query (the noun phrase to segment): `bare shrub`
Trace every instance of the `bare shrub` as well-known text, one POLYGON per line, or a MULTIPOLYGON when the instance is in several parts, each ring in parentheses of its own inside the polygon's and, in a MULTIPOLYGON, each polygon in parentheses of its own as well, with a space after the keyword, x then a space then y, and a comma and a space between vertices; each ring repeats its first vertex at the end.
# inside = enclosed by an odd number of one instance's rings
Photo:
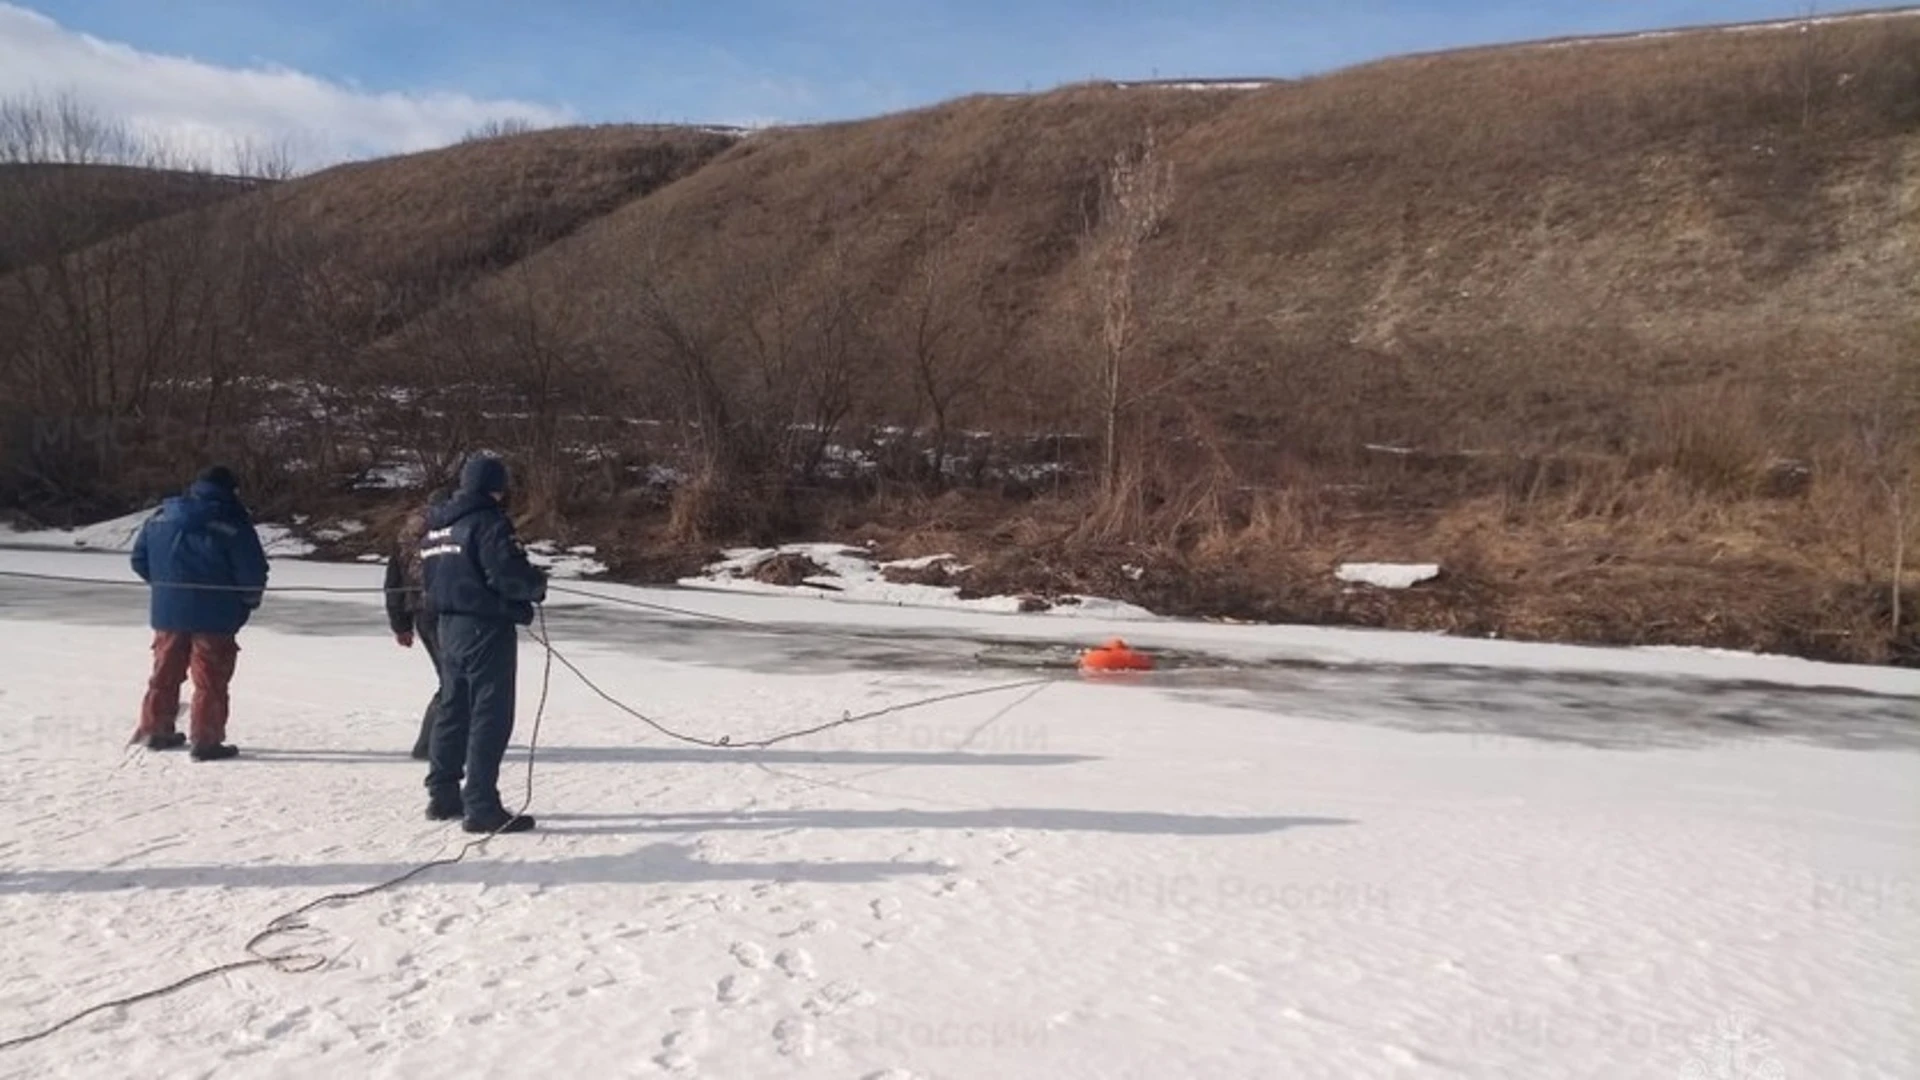
POLYGON ((1774 456, 1770 434, 1774 428, 1754 394, 1722 385, 1710 385, 1672 395, 1659 404, 1647 444, 1646 456, 1653 467, 1669 469, 1704 494, 1743 497, 1756 493, 1768 465, 1774 456))
POLYGON ((522 117, 501 117, 487 120, 467 131, 463 137, 463 141, 480 141, 528 133, 538 129, 532 120, 522 117))

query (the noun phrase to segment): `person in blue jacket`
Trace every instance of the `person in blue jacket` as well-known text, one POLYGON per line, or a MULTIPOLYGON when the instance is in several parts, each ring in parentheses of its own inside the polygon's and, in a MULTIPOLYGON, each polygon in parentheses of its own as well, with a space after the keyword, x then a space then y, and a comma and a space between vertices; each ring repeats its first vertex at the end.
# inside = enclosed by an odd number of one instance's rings
POLYGON ((534 828, 532 817, 506 813, 498 789, 499 770, 513 730, 517 679, 517 628, 532 624, 536 605, 546 600, 546 574, 531 564, 507 514, 508 471, 503 461, 481 454, 465 463, 457 492, 430 512, 421 546, 423 576, 431 607, 438 613, 441 660, 441 698, 429 745, 428 819, 462 818, 465 831, 476 833, 519 832, 534 828))
POLYGON ((230 708, 229 687, 240 652, 236 637, 262 602, 269 566, 250 514, 239 499, 236 476, 223 465, 203 471, 182 495, 168 498, 138 533, 131 556, 132 568, 150 587, 150 625, 154 632, 152 668, 134 739, 154 750, 174 749, 191 742, 191 757, 203 761, 231 758, 239 752, 225 741, 230 708), (181 685, 190 676, 194 687, 189 735, 177 732, 181 685))

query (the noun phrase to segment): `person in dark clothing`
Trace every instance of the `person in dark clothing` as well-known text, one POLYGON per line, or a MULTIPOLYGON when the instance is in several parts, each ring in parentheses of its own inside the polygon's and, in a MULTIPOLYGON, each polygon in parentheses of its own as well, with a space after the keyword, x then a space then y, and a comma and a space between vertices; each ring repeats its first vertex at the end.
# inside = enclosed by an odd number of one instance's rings
POLYGON ((504 509, 509 474, 500 459, 482 455, 466 462, 456 494, 430 512, 421 551, 428 601, 438 614, 442 687, 429 749, 427 816, 434 821, 463 817, 466 832, 520 832, 534 827, 532 817, 507 814, 497 787, 500 766, 513 731, 517 674, 517 627, 532 624, 536 604, 545 602, 547 576, 530 562, 504 509))
POLYGON ((431 734, 438 711, 439 692, 438 679, 441 662, 437 616, 426 597, 419 546, 427 528, 427 514, 446 500, 451 493, 438 489, 430 497, 427 506, 415 510, 403 521, 388 559, 384 584, 387 616, 396 641, 402 648, 412 648, 416 638, 423 646, 435 672, 436 688, 425 709, 411 756, 417 760, 428 760, 431 734))
POLYGON ((268 575, 267 560, 249 512, 240 501, 235 475, 222 465, 203 471, 182 496, 170 497, 142 527, 131 553, 132 568, 150 587, 153 666, 133 740, 156 750, 174 749, 191 742, 191 757, 203 761, 234 757, 239 751, 225 741, 230 704, 229 687, 239 652, 237 636, 262 601, 268 575), (194 686, 189 735, 176 731, 181 684, 190 677, 194 686))

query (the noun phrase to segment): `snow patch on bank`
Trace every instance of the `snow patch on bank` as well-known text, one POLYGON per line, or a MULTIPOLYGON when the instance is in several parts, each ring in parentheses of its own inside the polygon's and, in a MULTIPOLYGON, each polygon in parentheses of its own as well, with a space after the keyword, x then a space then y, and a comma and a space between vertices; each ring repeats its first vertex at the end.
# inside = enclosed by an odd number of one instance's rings
POLYGON ((313 530, 313 535, 316 539, 327 542, 337 542, 367 532, 367 525, 362 521, 348 520, 313 530))
POLYGON ((609 568, 596 558, 597 549, 587 545, 569 547, 563 552, 552 541, 538 541, 526 545, 530 562, 548 571, 551 577, 561 579, 576 579, 605 574, 609 568))
MULTIPOLYGON (((961 599, 958 587, 892 582, 885 577, 887 569, 924 570, 938 563, 953 563, 952 556, 940 555, 882 562, 870 552, 840 544, 802 543, 770 548, 739 548, 726 550, 722 560, 707 567, 699 576, 679 580, 678 585, 688 588, 770 595, 827 598, 853 603, 1008 614, 1033 611, 1030 601, 1016 595, 961 599), (767 563, 783 555, 811 560, 822 572, 805 576, 795 585, 772 584, 754 577, 767 563)), ((1159 617, 1144 608, 1104 597, 1065 596, 1048 599, 1045 614, 1078 618, 1149 620, 1159 617)), ((957 574, 969 569, 956 563, 949 568, 957 574)))
POLYGON ((1438 576, 1441 568, 1436 564, 1348 563, 1340 566, 1336 571, 1336 577, 1343 582, 1368 585, 1386 589, 1405 589, 1438 576))
POLYGON ((366 470, 355 485, 356 490, 369 491, 407 491, 425 488, 428 482, 428 471, 418 463, 391 462, 376 465, 366 470))
MULTIPOLYGON (((145 510, 75 529, 18 530, 10 526, 0 526, 0 543, 13 547, 48 548, 63 548, 126 554, 130 554, 142 527, 154 514, 155 510, 145 510)), ((316 550, 313 544, 299 537, 287 526, 262 523, 255 526, 268 556, 300 557, 312 554, 316 550)))

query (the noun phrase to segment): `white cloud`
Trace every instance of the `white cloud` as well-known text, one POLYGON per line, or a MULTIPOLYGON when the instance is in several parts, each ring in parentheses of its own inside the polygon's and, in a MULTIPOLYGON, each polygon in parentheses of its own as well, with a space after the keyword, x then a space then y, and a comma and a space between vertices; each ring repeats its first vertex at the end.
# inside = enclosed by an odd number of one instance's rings
POLYGON ((445 146, 489 119, 521 119, 540 127, 570 121, 568 112, 533 103, 482 99, 455 93, 374 93, 283 67, 229 68, 182 57, 151 53, 70 30, 39 13, 0 1, 0 98, 65 94, 215 168, 232 168, 238 143, 287 146, 303 167, 357 158, 445 146))

